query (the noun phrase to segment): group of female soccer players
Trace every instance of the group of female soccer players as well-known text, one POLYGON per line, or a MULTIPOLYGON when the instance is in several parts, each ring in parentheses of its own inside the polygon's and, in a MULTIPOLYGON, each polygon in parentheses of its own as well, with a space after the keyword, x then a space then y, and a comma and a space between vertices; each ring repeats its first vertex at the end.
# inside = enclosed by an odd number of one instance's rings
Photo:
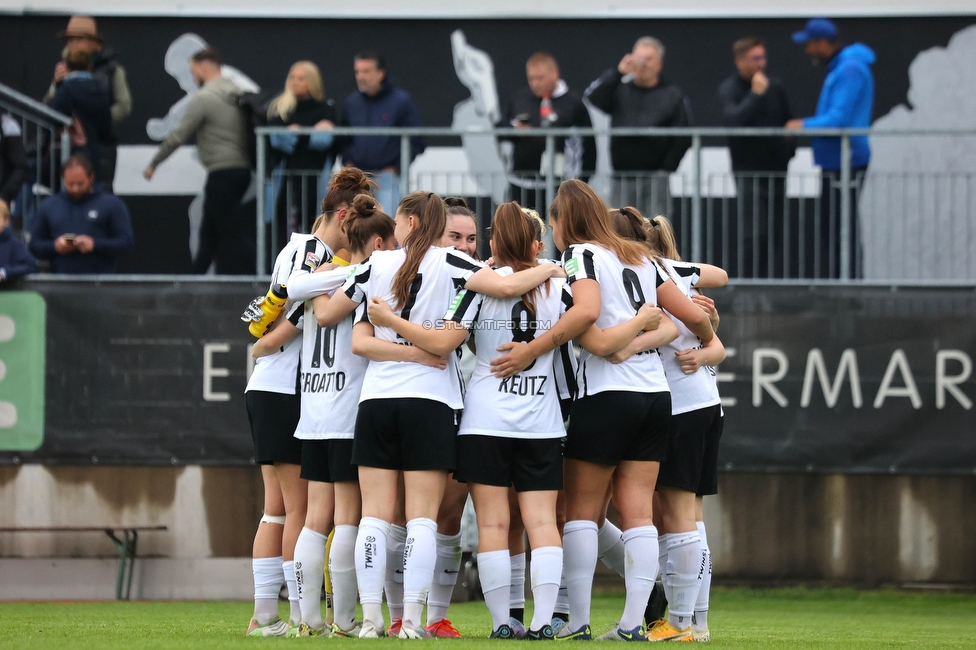
POLYGON ((370 195, 374 185, 361 171, 348 167, 334 176, 311 235, 294 235, 276 260, 272 283, 286 284, 291 304, 274 328, 254 345, 255 367, 247 388, 247 405, 265 482, 265 513, 254 541, 255 612, 247 634, 421 638, 460 635, 445 617, 460 564, 458 524, 465 497, 470 492, 479 524, 478 572, 493 624, 492 638, 591 639, 590 596, 598 558, 623 576, 628 594, 619 622, 597 640, 708 640, 707 599, 710 564, 701 517, 701 496, 716 493, 717 449, 723 420, 713 367, 724 359, 714 304, 697 289, 725 285, 727 274, 712 266, 680 262, 669 223, 661 216, 649 222, 632 207, 611 211, 587 184, 573 180, 562 183, 549 211, 553 242, 563 253, 561 264, 539 259, 545 226, 539 216, 513 202, 498 206, 491 225, 491 266, 477 260, 477 225, 463 202, 420 191, 405 196, 391 219, 370 195), (528 535, 534 612, 527 627, 523 623, 525 568, 523 532, 528 535), (668 619, 645 611, 660 573, 669 608, 668 619), (291 601, 290 626, 277 616, 277 594, 285 580, 291 601), (324 621, 319 598, 327 556, 330 600, 324 621), (606 519, 611 500, 619 516, 620 529, 606 519), (388 628, 381 605, 385 592, 391 620, 388 628), (355 622, 357 589, 364 620, 355 622), (473 358, 473 370, 467 380, 461 366, 473 358))

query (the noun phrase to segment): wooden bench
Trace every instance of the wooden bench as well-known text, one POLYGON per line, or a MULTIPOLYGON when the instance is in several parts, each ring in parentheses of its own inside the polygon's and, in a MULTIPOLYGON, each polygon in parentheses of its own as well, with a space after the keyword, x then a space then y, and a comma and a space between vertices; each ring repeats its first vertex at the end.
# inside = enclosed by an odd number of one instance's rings
POLYGON ((0 527, 0 533, 54 533, 69 532, 73 533, 90 532, 103 532, 110 538, 119 553, 119 564, 116 587, 116 600, 129 600, 133 575, 133 567, 136 556, 138 536, 139 532, 158 531, 166 531, 168 526, 162 525, 157 526, 107 526, 97 527, 75 526, 36 526, 14 527, 0 527))

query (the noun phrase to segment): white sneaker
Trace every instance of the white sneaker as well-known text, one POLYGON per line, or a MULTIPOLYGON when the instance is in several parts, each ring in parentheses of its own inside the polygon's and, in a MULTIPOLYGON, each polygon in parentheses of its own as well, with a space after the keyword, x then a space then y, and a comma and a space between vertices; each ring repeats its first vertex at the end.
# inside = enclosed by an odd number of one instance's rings
POLYGON ((698 627, 692 626, 694 641, 699 642, 710 642, 710 634, 709 630, 707 626, 703 627, 698 627))
POLYGON ((375 639, 385 637, 385 632, 382 628, 378 630, 372 623, 364 622, 361 626, 359 633, 359 639, 375 639))

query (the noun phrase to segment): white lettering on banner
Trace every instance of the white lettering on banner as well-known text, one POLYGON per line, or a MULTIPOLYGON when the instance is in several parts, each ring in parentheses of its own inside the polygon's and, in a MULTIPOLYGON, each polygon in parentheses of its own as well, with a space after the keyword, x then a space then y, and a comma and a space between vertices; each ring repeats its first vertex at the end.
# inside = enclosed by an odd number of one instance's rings
POLYGON ((224 392, 216 392, 213 390, 212 379, 220 377, 228 377, 230 373, 229 369, 224 367, 213 367, 213 355, 217 353, 226 353, 230 351, 230 345, 226 343, 205 343, 203 349, 203 397, 204 401, 213 402, 219 402, 230 401, 231 397, 230 393, 224 392))
POLYGON ((801 407, 805 408, 810 405, 813 385, 813 374, 817 374, 825 397, 826 405, 832 409, 838 401, 845 374, 850 376, 852 403, 855 408, 860 408, 863 403, 856 353, 853 349, 848 348, 842 353, 833 384, 829 383, 828 374, 822 351, 815 347, 808 354, 800 402, 801 407))
POLYGON ((880 409, 887 397, 910 397, 913 408, 918 409, 922 407, 922 401, 913 376, 906 356, 903 350, 897 349, 892 355, 873 404, 874 408, 880 409), (896 371, 901 373, 904 383, 904 387, 890 387, 896 371))
MULTIPOLYGON (((716 381, 720 383, 725 382, 734 382, 736 377, 735 373, 727 372, 716 372, 716 381)), ((734 407, 737 403, 737 398, 733 397, 721 397, 721 404, 723 408, 734 407)), ((736 356, 736 348, 732 347, 728 347, 726 350, 726 359, 728 359, 736 356)))
POLYGON ((968 380, 972 372, 972 361, 969 355, 960 350, 939 350, 936 356, 936 406, 938 410, 946 407, 946 390, 968 411, 974 406, 972 400, 961 391, 957 386, 968 380), (950 376, 946 374, 946 364, 948 360, 958 361, 962 366, 962 373, 950 376))
POLYGON ((788 400, 774 384, 786 376, 789 366, 788 359, 782 351, 774 348, 756 348, 753 353, 753 394, 752 398, 753 406, 758 407, 762 405, 762 394, 763 390, 769 393, 778 405, 785 408, 788 404, 788 400), (777 362, 777 368, 772 374, 764 374, 762 367, 764 359, 771 359, 777 362))

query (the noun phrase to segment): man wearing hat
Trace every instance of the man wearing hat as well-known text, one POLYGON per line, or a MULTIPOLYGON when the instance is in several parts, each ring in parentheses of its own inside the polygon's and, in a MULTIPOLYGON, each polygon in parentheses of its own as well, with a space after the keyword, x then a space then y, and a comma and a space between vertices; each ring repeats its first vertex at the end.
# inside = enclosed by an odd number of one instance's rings
MULTIPOLYGON (((870 67, 875 61, 875 54, 871 48, 860 43, 844 46, 840 41, 838 31, 833 22, 825 18, 810 19, 804 30, 792 34, 795 43, 804 44, 806 53, 812 57, 815 63, 825 65, 826 75, 814 117, 789 120, 785 126, 791 129, 816 128, 868 128, 871 124, 874 94, 874 80, 870 67)), ((840 192, 841 138, 814 137, 811 141, 815 163, 822 168, 821 234, 825 245, 821 250, 821 275, 840 278, 840 192), (831 205, 835 206, 834 219, 830 218, 831 205)), ((861 277, 860 243, 857 221, 856 188, 862 180, 870 159, 870 148, 867 136, 851 136, 851 170, 854 187, 849 188, 852 194, 851 243, 852 277, 861 277)))
POLYGON ((67 43, 62 54, 63 60, 55 66, 54 79, 44 99, 47 103, 53 98, 58 87, 68 73, 66 62, 69 52, 82 51, 88 54, 91 59, 91 74, 109 92, 113 130, 101 143, 101 167, 99 177, 103 179, 104 189, 111 192, 117 157, 117 139, 113 129, 132 112, 132 100, 126 77, 125 69, 116 61, 114 51, 104 48, 104 39, 98 32, 95 19, 87 16, 72 16, 65 30, 56 36, 67 43))

